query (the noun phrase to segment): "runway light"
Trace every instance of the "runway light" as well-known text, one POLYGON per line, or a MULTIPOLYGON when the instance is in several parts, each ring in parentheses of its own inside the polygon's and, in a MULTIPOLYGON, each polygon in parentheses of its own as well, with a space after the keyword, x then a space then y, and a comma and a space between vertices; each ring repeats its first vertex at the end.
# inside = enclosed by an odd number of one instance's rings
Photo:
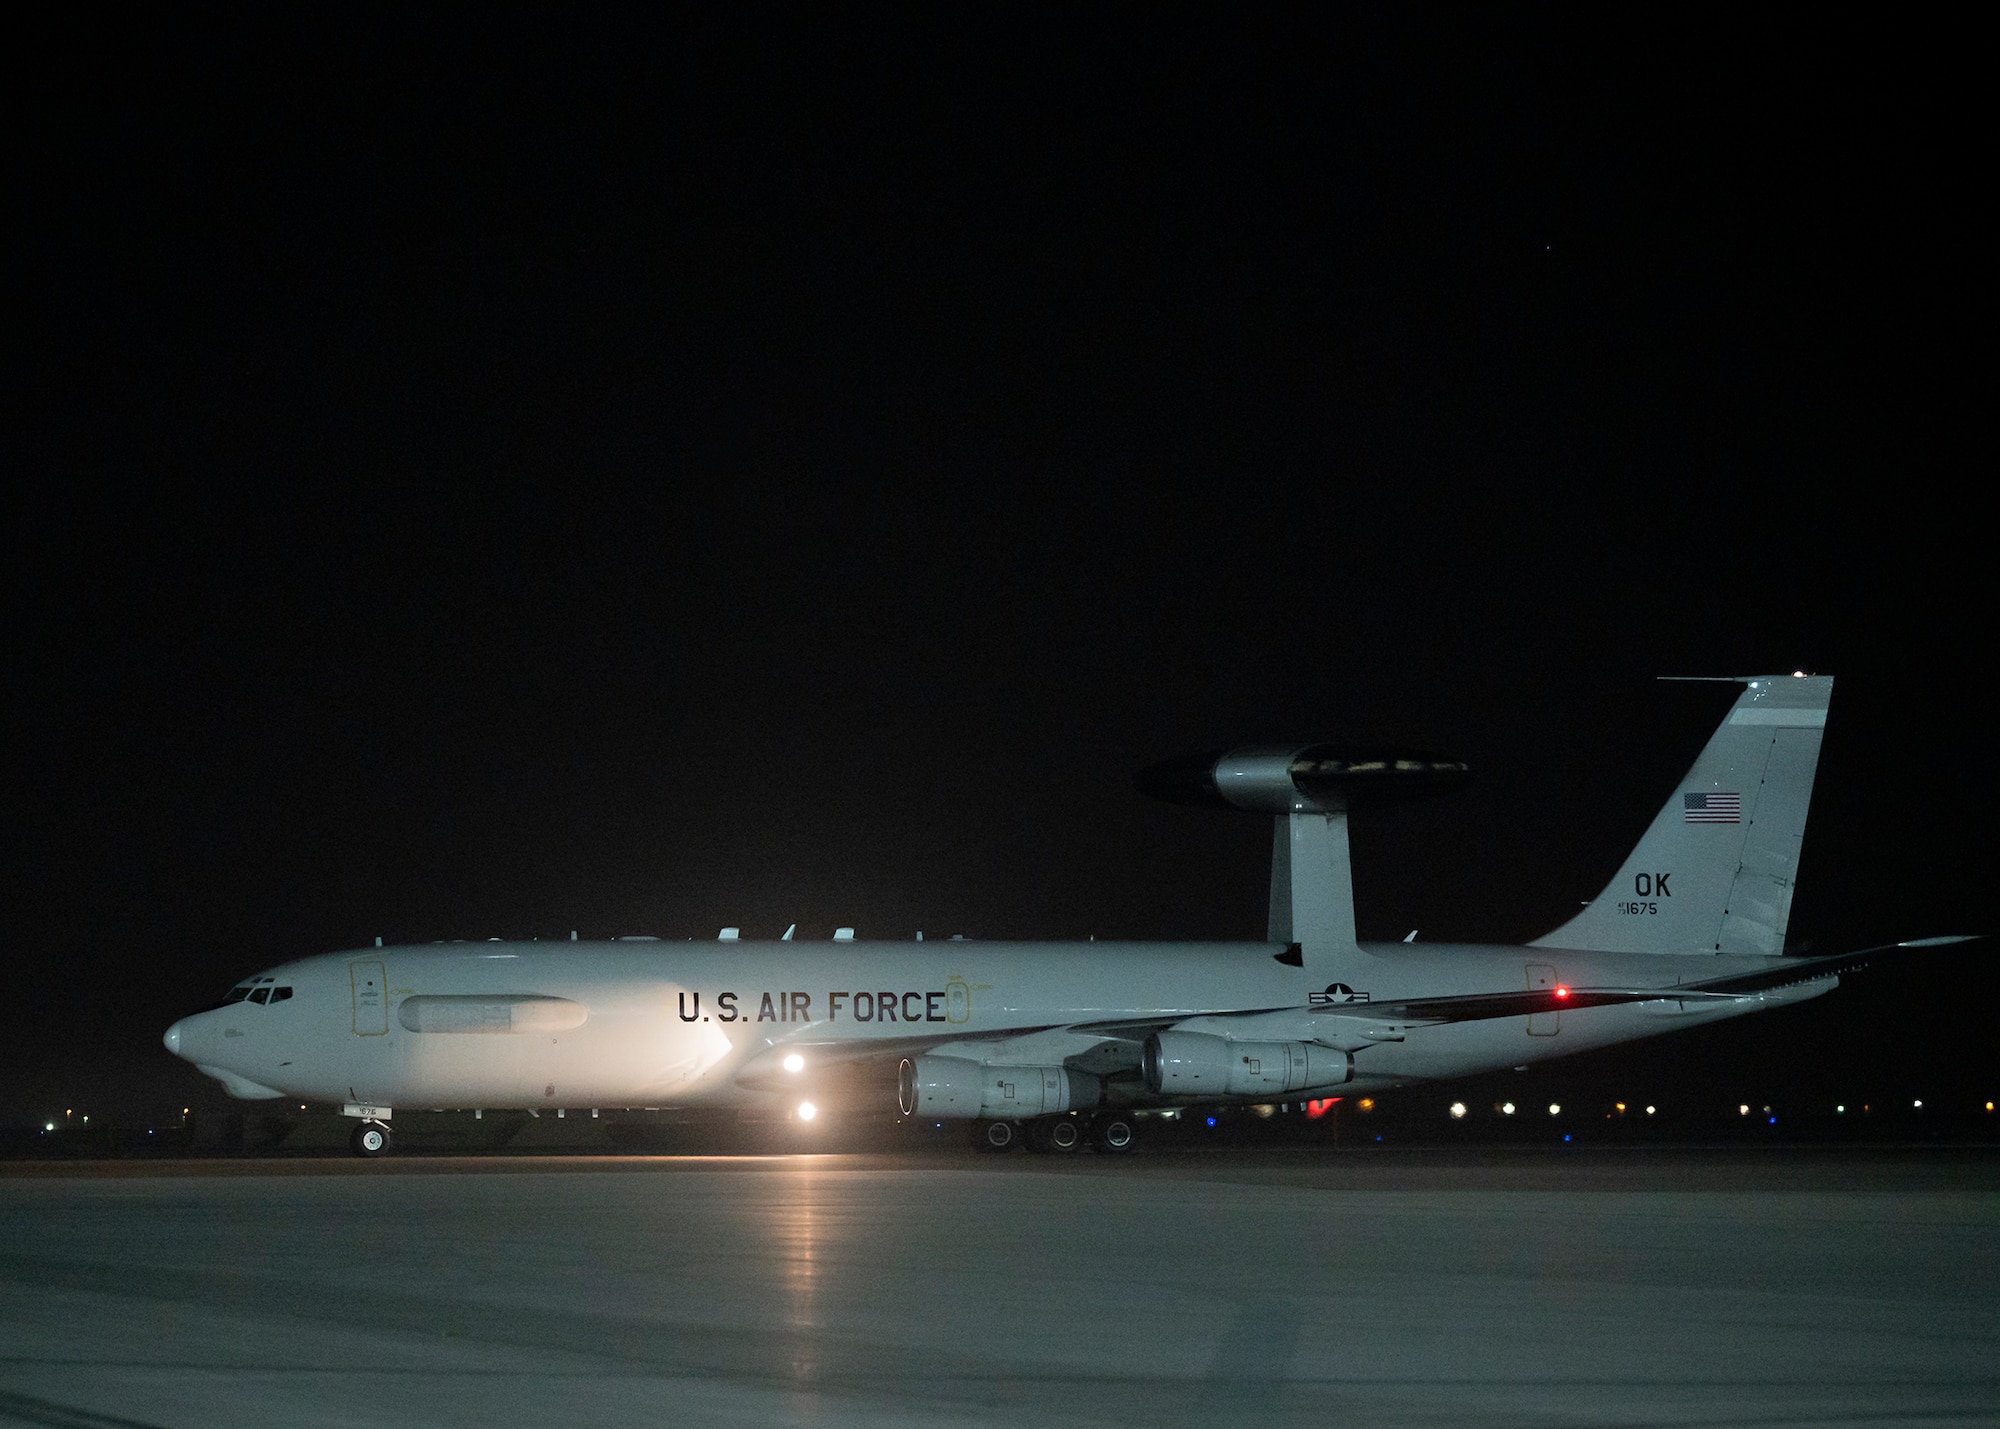
POLYGON ((813 1103, 807 1101, 799 1104, 797 1111, 798 1118, 802 1121, 810 1122, 817 1117, 817 1108, 813 1103))
POLYGON ((1627 1108, 1625 1103, 1621 1102, 1615 1104, 1616 1111, 1620 1114, 1624 1114, 1627 1108))
POLYGON ((1548 1107, 1549 1114, 1553 1117, 1559 1115, 1561 1110, 1560 1104, 1553 1103, 1548 1107))
POLYGON ((1748 1116, 1750 1108, 1747 1104, 1739 1104, 1739 1115, 1748 1116))
POLYGON ((796 1073, 802 1070, 805 1064, 804 1057, 796 1052, 788 1055, 783 1059, 782 1066, 787 1072, 796 1073))
POLYGON ((1373 1109, 1375 1104, 1373 1098, 1362 1098, 1357 1104, 1360 1110, 1365 1111, 1369 1111, 1373 1109))
POLYGON ((1645 1109, 1647 1115, 1651 1115, 1655 1114, 1656 1108, 1652 1105, 1648 1105, 1645 1109))
POLYGON ((1918 1099, 1913 1102, 1914 1109, 1922 1109, 1923 1103, 1921 1099, 1918 1099))
MULTIPOLYGON (((55 1123, 51 1121, 45 1124, 45 1131, 52 1132, 55 1128, 55 1123)), ((1989 1102, 1989 1110, 1991 1109, 1991 1105, 1989 1102)))
POLYGON ((1213 1116, 1206 1117, 1206 1126, 1213 1128, 1217 1123, 1217 1119, 1213 1116))
POLYGON ((1463 1119, 1467 1113, 1467 1108, 1463 1102, 1453 1102, 1449 1109, 1449 1115, 1454 1119, 1463 1119))
POLYGON ((1845 1110, 1844 1104, 1838 1104, 1836 1107, 1836 1114, 1844 1114, 1845 1110))
POLYGON ((1995 1109, 1995 1103, 1990 1100, 1985 1103, 1985 1109, 1988 1113, 1992 1113, 1995 1109))
POLYGON ((1510 1116, 1514 1114, 1516 1109, 1512 1102, 1506 1102, 1500 1108, 1503 1114, 1510 1116))

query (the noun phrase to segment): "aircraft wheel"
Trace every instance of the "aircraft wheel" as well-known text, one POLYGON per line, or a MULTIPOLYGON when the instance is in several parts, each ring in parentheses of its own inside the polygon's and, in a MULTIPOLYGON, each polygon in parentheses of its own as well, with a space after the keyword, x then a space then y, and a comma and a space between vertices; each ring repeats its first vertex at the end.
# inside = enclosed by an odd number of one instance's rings
POLYGON ((990 1152, 1003 1152, 1011 1150, 1017 1138, 1016 1126, 1011 1121, 999 1120, 977 1122, 974 1134, 974 1144, 980 1150, 990 1152))
POLYGON ((392 1139, 389 1129, 379 1123, 363 1122, 351 1135, 350 1144, 353 1151, 358 1155, 371 1158, 386 1155, 392 1148, 392 1139))
POLYGON ((1121 1154, 1131 1150, 1135 1137, 1133 1123, 1124 1115, 1109 1114, 1096 1117, 1091 1124, 1091 1141, 1094 1148, 1103 1153, 1121 1154))
POLYGON ((1062 1154, 1073 1152, 1082 1145, 1083 1131, 1074 1117, 1058 1116, 1041 1120, 1035 1126, 1031 1144, 1037 1150, 1062 1154))

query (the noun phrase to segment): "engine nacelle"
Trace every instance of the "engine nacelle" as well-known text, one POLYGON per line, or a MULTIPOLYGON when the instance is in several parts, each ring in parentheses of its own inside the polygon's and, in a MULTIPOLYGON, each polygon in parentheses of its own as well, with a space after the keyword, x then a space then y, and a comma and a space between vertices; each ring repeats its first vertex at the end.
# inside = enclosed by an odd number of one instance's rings
POLYGON ((902 1059, 899 1070, 899 1105, 903 1114, 948 1118, 1025 1118, 1096 1107, 1100 1093, 1098 1077, 1060 1067, 987 1066, 961 1058, 922 1056, 902 1059))
POLYGON ((1237 1041, 1208 1034, 1167 1030, 1149 1037, 1143 1050, 1143 1074, 1148 1089, 1158 1096, 1267 1096, 1343 1085, 1353 1077, 1353 1055, 1315 1043, 1237 1041))

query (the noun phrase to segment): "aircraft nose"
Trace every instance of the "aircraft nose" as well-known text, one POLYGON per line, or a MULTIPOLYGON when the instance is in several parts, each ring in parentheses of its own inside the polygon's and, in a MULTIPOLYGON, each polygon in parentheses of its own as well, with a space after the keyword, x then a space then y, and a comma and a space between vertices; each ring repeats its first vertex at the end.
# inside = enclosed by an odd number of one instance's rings
POLYGON ((177 1056, 181 1055, 181 1044, 184 1021, 177 1021, 168 1028, 163 1035, 163 1042, 168 1051, 177 1056))

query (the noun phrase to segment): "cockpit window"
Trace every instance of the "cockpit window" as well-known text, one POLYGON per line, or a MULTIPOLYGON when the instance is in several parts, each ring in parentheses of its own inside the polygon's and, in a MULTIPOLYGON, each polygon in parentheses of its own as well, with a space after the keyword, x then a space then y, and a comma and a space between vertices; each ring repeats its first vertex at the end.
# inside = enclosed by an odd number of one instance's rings
POLYGON ((250 993, 249 1000, 255 1003, 265 1003, 270 995, 270 989, 259 987, 250 993))
POLYGON ((293 988, 289 986, 274 987, 270 993, 269 1002, 275 1003, 290 999, 293 995, 293 988))
POLYGON ((250 989, 246 987, 235 987, 228 992, 222 1001, 223 1006, 243 1000, 248 994, 250 989))

